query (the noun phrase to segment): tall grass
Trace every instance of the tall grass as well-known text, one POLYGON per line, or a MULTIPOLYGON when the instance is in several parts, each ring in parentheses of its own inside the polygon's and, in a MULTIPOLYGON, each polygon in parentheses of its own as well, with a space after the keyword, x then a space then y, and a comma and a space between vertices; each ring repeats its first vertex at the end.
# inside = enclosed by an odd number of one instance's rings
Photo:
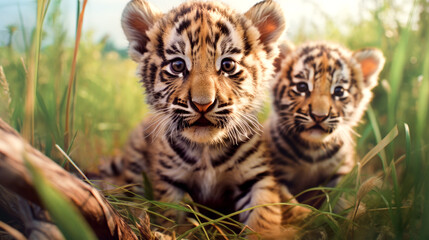
POLYGON ((77 57, 82 30, 84 15, 87 3, 87 0, 84 0, 83 5, 81 12, 79 12, 79 3, 78 6, 78 12, 77 10, 78 18, 77 27, 75 41, 75 45, 73 53, 73 58, 72 63, 69 80, 67 90, 67 95, 66 106, 65 115, 66 113, 65 120, 64 144, 65 149, 69 150, 70 140, 70 132, 72 132, 72 129, 69 123, 71 117, 73 117, 73 113, 71 113, 70 105, 72 89, 74 86, 76 69, 77 57))
MULTIPOLYGON (((104 51, 110 43, 109 39, 94 41, 92 32, 82 32, 80 44, 75 44, 75 48, 71 47, 69 41, 74 36, 67 36, 62 17, 60 1, 47 2, 43 3, 39 1, 39 24, 34 30, 29 41, 33 47, 26 51, 15 48, 16 44, 12 42, 12 51, 6 46, 0 48, 0 64, 3 68, 6 81, 1 81, 9 85, 10 105, 10 112, 2 106, 0 116, 5 118, 10 115, 10 122, 18 131, 25 132, 30 140, 34 136, 34 145, 41 149, 45 154, 62 163, 63 158, 54 147, 56 143, 63 149, 68 150, 64 142, 66 113, 69 113, 69 126, 73 122, 73 130, 69 129, 70 133, 70 140, 75 139, 75 143, 69 151, 72 157, 78 161, 84 168, 95 164, 101 155, 109 155, 117 151, 124 142, 129 131, 141 120, 148 110, 135 76, 135 65, 129 59, 123 59, 116 51, 104 51), (76 95, 68 94, 68 90, 76 88, 76 95), (32 115, 34 115, 34 135, 32 133, 32 115), (69 110, 66 108, 68 95, 70 97, 69 110), (70 79, 77 80, 69 86, 70 79), (37 43, 37 33, 41 34, 37 43), (37 73, 29 74, 37 69, 37 73)), ((13 39, 26 37, 25 29, 21 29, 13 39)), ((15 25, 25 28, 25 24, 21 21, 15 25)), ((1 97, 7 98, 2 89, 1 97)))
POLYGON ((33 37, 33 43, 31 48, 30 57, 28 64, 28 71, 26 71, 27 76, 26 89, 25 114, 23 126, 23 137, 27 139, 30 143, 34 144, 34 121, 35 101, 38 76, 39 68, 39 62, 41 43, 41 36, 43 29, 43 24, 49 4, 49 1, 42 0, 37 2, 37 12, 35 33, 33 37))
MULTIPOLYGON (((429 239, 429 231, 426 227, 429 223, 429 185, 425 172, 429 171, 429 131, 428 125, 429 84, 429 3, 425 0, 416 0, 406 23, 402 23, 391 16, 400 16, 402 1, 385 0, 367 8, 363 6, 366 16, 357 23, 350 21, 347 33, 342 32, 336 22, 328 20, 328 26, 325 32, 315 29, 316 34, 302 32, 297 34, 296 42, 325 39, 339 42, 352 49, 371 46, 379 48, 384 52, 387 61, 366 118, 358 129, 357 150, 361 162, 337 188, 317 188, 313 190, 323 190, 328 200, 320 210, 313 209, 314 214, 302 227, 301 233, 302 238, 325 237, 332 239, 429 239)), ((121 57, 117 49, 111 50, 109 39, 94 40, 92 32, 79 32, 82 26, 85 1, 81 10, 77 8, 76 25, 76 36, 67 36, 63 23, 60 1, 37 1, 37 23, 29 40, 22 19, 16 25, 22 34, 11 39, 22 38, 20 42, 26 43, 23 51, 17 48, 13 41, 10 46, 0 46, 0 66, 4 67, 0 75, 0 99, 0 116, 9 120, 11 124, 44 153, 60 163, 65 161, 63 156, 54 146, 65 150, 84 170, 97 164, 100 156, 113 154, 119 150, 131 129, 147 114, 148 110, 135 76, 135 63, 121 57)), ((162 204, 153 201, 150 196, 135 196, 131 198, 120 198, 110 193, 109 200, 132 222, 137 221, 126 208, 144 208, 155 217, 159 217, 159 209, 174 208, 191 214, 191 230, 181 237, 186 237, 190 234, 207 240, 215 235, 229 239, 242 238, 251 231, 238 234, 230 229, 246 228, 221 214, 215 219, 211 219, 198 212, 205 207, 188 202, 179 204, 162 204)), ((269 109, 265 108, 260 118, 265 118, 269 109)), ((75 0, 78 6, 82 2, 75 0)))

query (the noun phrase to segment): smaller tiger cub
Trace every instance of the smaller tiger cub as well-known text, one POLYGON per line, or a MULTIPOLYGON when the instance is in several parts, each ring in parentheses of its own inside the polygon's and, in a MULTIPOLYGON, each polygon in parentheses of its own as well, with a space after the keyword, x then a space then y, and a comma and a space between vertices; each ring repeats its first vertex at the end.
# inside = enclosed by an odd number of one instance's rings
MULTIPOLYGON (((371 91, 376 85, 379 74, 383 67, 385 60, 381 51, 373 48, 364 49, 352 52, 345 48, 331 43, 318 42, 304 44, 295 49, 286 43, 279 48, 283 51, 275 63, 277 70, 272 89, 273 99, 273 112, 269 119, 265 134, 271 150, 275 172, 275 176, 289 194, 296 195, 309 188, 320 186, 335 186, 340 177, 350 172, 355 163, 355 158, 353 129, 360 121, 373 95, 371 91)), ((297 197, 298 202, 307 203, 317 207, 322 199, 315 201, 311 200, 311 194, 304 194, 297 197)))

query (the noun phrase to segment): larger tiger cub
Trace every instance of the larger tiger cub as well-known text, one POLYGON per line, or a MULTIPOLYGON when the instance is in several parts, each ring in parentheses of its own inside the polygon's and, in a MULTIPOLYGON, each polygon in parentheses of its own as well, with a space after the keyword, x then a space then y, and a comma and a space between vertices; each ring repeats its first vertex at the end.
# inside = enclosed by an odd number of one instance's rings
MULTIPOLYGON (((272 77, 273 60, 278 54, 276 42, 285 29, 285 20, 278 4, 272 1, 262 1, 243 14, 237 13, 221 3, 192 1, 184 3, 164 15, 145 0, 134 0, 127 5, 123 13, 122 26, 130 45, 129 53, 132 59, 138 63, 138 72, 146 92, 147 101, 153 110, 154 116, 142 124, 133 134, 122 158, 112 165, 112 169, 124 177, 127 183, 142 183, 141 172, 145 171, 151 180, 156 200, 168 202, 179 202, 187 192, 194 201, 224 213, 230 213, 259 205, 279 202, 278 187, 269 164, 266 145, 261 139, 256 115, 264 98, 267 82, 272 77)), ((281 215, 279 205, 254 208, 239 214, 237 219, 259 233, 274 234, 280 230, 281 215)))
MULTIPOLYGON (((278 72, 275 78, 272 90, 274 111, 269 120, 265 133, 267 140, 270 144, 276 177, 294 196, 311 187, 324 186, 334 186, 340 177, 350 172, 355 163, 353 128, 359 123, 366 108, 372 97, 371 89, 377 85, 377 79, 385 61, 382 53, 376 49, 367 49, 351 52, 343 47, 330 43, 307 43, 295 49, 289 45, 283 45, 284 52, 280 55, 283 59, 276 59, 278 72)), ((313 194, 305 194, 298 197, 298 201, 316 205, 321 204, 311 200, 313 194)))

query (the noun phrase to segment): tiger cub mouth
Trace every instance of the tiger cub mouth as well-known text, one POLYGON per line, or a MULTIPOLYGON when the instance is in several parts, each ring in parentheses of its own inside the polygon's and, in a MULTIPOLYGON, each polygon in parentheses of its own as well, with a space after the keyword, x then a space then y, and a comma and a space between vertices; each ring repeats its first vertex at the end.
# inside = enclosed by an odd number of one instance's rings
POLYGON ((308 131, 318 131, 326 133, 329 133, 329 131, 321 126, 322 125, 316 124, 315 125, 305 130, 308 131))
POLYGON ((198 120, 191 124, 191 127, 215 127, 215 125, 205 117, 204 116, 203 114, 198 120))
POLYGON ((321 125, 317 124, 315 124, 315 125, 311 127, 306 129, 300 134, 301 138, 302 138, 308 141, 315 142, 323 141, 330 137, 331 133, 328 129, 323 128, 321 125))

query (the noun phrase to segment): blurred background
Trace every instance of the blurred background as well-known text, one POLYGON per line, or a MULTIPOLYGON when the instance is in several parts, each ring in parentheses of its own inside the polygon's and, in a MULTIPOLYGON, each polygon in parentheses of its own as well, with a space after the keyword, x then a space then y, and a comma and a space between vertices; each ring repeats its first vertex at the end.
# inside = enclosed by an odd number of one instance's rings
MULTIPOLYGON (((0 96, 0 116, 18 130, 36 147, 59 163, 64 165, 64 159, 55 147, 55 143, 62 148, 84 169, 94 168, 101 157, 118 153, 129 132, 149 111, 135 73, 136 64, 127 58, 127 43, 120 26, 120 17, 127 0, 89 0, 83 12, 84 0, 18 0, 14 1, 0 0, 0 96)), ((359 184, 372 175, 382 176, 383 184, 368 197, 367 207, 373 207, 366 216, 364 227, 376 239, 429 239, 429 230, 424 227, 429 225, 429 189, 427 176, 429 147, 428 113, 429 97, 429 0, 423 0, 332 0, 318 1, 314 0, 298 1, 279 1, 287 19, 288 29, 285 37, 297 44, 312 40, 325 40, 337 42, 353 50, 365 47, 375 47, 382 50, 386 58, 386 64, 381 74, 379 84, 375 89, 375 97, 362 123, 358 129, 357 150, 360 159, 373 150, 379 153, 358 173, 359 179, 351 188, 359 191, 359 184), (388 146, 381 146, 382 139, 396 127, 399 132, 387 140, 388 146)), ((151 2, 164 12, 180 4, 180 0, 159 0, 151 2)), ((240 12, 244 12, 258 1, 236 1, 224 1, 240 12)), ((269 101, 262 117, 262 121, 269 110, 269 101)))

